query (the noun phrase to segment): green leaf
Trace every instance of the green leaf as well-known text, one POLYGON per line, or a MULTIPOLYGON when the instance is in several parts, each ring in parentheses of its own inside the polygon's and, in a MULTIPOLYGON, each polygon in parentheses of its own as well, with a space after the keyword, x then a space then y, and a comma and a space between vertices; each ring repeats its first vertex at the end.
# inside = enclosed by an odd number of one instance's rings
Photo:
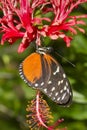
POLYGON ((78 103, 87 104, 87 98, 82 94, 78 92, 74 91, 73 92, 73 101, 77 102, 78 103))

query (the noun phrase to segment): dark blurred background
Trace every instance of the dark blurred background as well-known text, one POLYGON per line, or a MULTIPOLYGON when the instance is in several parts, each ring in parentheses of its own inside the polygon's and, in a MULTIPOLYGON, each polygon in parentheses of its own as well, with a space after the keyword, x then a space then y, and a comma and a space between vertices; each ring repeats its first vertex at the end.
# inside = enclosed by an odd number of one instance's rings
MULTIPOLYGON (((87 130, 87 30, 87 25, 86 26, 82 27, 85 29, 86 33, 84 34, 80 33, 80 32, 75 36, 73 36, 73 40, 71 44, 70 48, 66 48, 64 41, 59 39, 56 41, 50 41, 49 39, 45 39, 44 43, 45 43, 46 47, 48 45, 53 46, 54 50, 54 53, 52 54, 58 61, 62 66, 64 69, 66 74, 69 79, 72 86, 73 92, 73 101, 72 105, 68 108, 63 108, 54 103, 49 99, 45 96, 44 97, 47 101, 50 107, 53 114, 55 120, 58 118, 65 118, 64 122, 59 126, 61 127, 65 127, 65 126, 70 130, 87 130), (64 59, 65 58, 75 65, 75 67, 74 67, 64 59), (64 58, 59 57, 58 54, 62 55, 64 58)), ((35 50, 35 48, 34 43, 31 43, 30 47, 23 53, 22 54, 18 54, 17 52, 17 48, 20 42, 19 40, 18 42, 11 46, 7 42, 4 46, 0 46, 0 129, 3 130, 27 130, 29 129, 26 123, 26 108, 28 100, 35 98, 35 90, 32 90, 34 89, 28 87, 20 77, 19 74, 19 70, 18 72, 19 65, 23 60, 25 58, 31 53, 35 50)), ((83 4, 83 5, 79 7, 76 11, 73 12, 73 14, 87 14, 87 4, 83 4)), ((87 23, 87 19, 84 19, 85 22, 87 23)))

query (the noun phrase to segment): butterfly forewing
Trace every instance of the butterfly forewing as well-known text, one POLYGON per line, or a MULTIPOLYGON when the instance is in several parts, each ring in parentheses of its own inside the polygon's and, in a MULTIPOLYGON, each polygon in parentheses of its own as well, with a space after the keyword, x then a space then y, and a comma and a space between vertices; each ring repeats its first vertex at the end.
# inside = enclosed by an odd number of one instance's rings
POLYGON ((46 61, 44 61, 43 57, 44 56, 37 53, 34 53, 32 54, 25 59, 21 65, 20 63, 19 72, 19 73, 22 79, 30 86, 34 88, 39 88, 39 89, 43 87, 47 82, 49 79, 50 73, 48 67, 48 65, 46 61))
POLYGON ((43 92, 55 102, 61 105, 68 106, 70 103, 71 105, 72 97, 72 92, 69 81, 68 80, 65 73, 64 73, 63 69, 59 63, 53 58, 49 55, 47 53, 43 58, 47 61, 45 62, 50 62, 48 63, 50 68, 51 72, 49 80, 48 80, 46 85, 42 88, 41 88, 43 92))

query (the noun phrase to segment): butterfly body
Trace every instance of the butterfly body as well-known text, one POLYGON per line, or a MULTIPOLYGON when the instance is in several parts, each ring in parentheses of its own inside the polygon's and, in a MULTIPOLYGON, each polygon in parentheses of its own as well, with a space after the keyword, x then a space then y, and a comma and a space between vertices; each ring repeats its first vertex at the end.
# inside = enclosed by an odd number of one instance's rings
POLYGON ((21 65, 20 66, 20 70, 19 68, 20 74, 21 76, 28 85, 36 89, 38 89, 48 96, 49 98, 55 102, 60 105, 67 106, 72 103, 72 92, 70 84, 63 69, 59 63, 49 54, 51 52, 51 48, 41 47, 37 49, 35 53, 33 53, 25 59, 21 65))

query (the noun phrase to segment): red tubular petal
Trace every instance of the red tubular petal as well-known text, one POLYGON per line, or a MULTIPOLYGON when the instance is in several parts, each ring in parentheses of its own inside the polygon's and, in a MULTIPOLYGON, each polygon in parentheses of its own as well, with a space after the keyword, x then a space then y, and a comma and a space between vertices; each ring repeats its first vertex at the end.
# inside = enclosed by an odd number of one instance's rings
POLYGON ((18 48, 18 53, 22 53, 24 50, 25 52, 25 50, 29 45, 31 43, 28 42, 24 42, 26 43, 21 43, 18 48))
POLYGON ((64 39, 64 40, 66 43, 67 47, 70 47, 70 43, 72 39, 73 38, 65 36, 64 39))
MULTIPOLYGON (((35 40, 37 45, 38 38, 38 34, 40 35, 39 37, 49 37, 52 39, 63 38, 66 43, 67 47, 69 47, 71 39, 70 36, 65 36, 68 35, 66 32, 70 31, 71 34, 77 34, 76 28, 77 29, 83 33, 86 31, 83 31, 85 30, 78 27, 77 28, 78 24, 83 25, 85 25, 85 22, 82 20, 78 20, 82 18, 87 18, 87 16, 86 14, 77 16, 71 16, 70 14, 74 8, 77 8, 79 4, 87 2, 87 0, 58 0, 48 0, 50 1, 44 0, 31 0, 33 1, 25 0, 0 0, 0 8, 3 12, 3 16, 0 19, 0 33, 4 32, 3 33, 2 39, 1 41, 1 45, 2 43, 3 45, 6 40, 10 42, 11 44, 15 42, 18 38, 23 38, 24 40, 24 35, 27 31, 27 42, 22 42, 22 43, 19 47, 18 52, 22 52, 29 46, 30 42, 35 40), (48 15, 48 13, 51 14, 53 15, 48 15)), ((41 43, 40 39, 39 42, 40 43, 41 43)))

